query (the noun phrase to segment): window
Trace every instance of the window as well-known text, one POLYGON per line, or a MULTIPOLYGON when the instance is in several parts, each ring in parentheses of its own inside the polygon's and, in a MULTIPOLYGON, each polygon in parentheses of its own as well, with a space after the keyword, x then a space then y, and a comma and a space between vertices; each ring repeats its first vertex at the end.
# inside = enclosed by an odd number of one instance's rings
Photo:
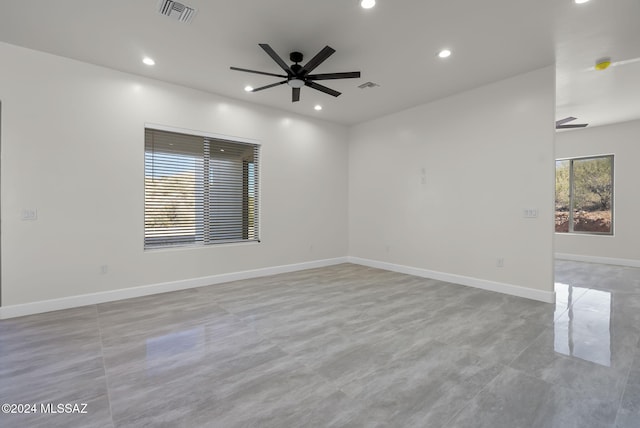
POLYGON ((258 162, 259 146, 255 144, 146 128, 145 133, 145 226, 144 249, 172 246, 201 245, 245 241, 258 241, 258 162))
POLYGON ((555 232, 568 233, 613 234, 613 155, 593 157, 556 160, 555 232))

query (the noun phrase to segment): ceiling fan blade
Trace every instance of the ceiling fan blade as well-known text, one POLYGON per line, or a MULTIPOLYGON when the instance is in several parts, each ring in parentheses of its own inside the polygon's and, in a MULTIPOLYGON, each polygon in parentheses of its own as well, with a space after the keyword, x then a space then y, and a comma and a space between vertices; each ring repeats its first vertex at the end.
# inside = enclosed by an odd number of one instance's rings
POLYGON ((231 70, 240 71, 245 72, 258 74, 272 76, 277 77, 286 78, 289 76, 285 75, 282 75, 271 73, 253 70, 246 69, 235 67, 230 67, 231 70))
POLYGON ((613 62, 612 62, 610 66, 621 66, 631 64, 640 61, 640 57, 636 58, 635 58, 624 60, 613 62))
POLYGON ((341 93, 325 86, 316 83, 312 81, 305 81, 305 85, 322 92, 326 93, 335 97, 337 97, 342 94, 341 93))
POLYGON ((576 119, 577 118, 569 116, 571 117, 567 117, 563 119, 561 119, 556 121, 556 126, 563 125, 571 121, 576 120, 576 119))
POLYGON ((579 128, 583 128, 588 126, 588 124, 570 124, 568 125, 558 125, 557 124, 556 129, 566 129, 579 128))
POLYGON ((292 88, 292 102, 298 102, 300 99, 300 88, 292 88))
POLYGON ((318 74, 310 75, 306 76, 307 79, 312 80, 324 80, 337 79, 360 78, 362 73, 358 72, 344 72, 342 73, 334 73, 318 74))
POLYGON ((267 44, 258 44, 288 75, 292 74, 289 67, 279 55, 267 44))
POLYGON ((325 46, 322 50, 305 65, 302 70, 302 75, 306 75, 308 74, 317 67, 336 51, 329 46, 325 46))
POLYGON ((287 83, 287 79, 283 81, 279 82, 261 87, 253 89, 251 92, 255 92, 259 91, 273 87, 281 85, 287 83))

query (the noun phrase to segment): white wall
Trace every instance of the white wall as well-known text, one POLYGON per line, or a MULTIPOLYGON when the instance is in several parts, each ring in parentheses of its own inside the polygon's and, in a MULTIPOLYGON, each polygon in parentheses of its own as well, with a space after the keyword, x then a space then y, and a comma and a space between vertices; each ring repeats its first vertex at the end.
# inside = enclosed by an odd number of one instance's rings
POLYGON ((135 287, 201 278, 262 268, 354 256, 353 260, 386 262, 393 266, 409 266, 458 278, 543 292, 552 293, 554 69, 543 69, 347 129, 345 127, 1 43, 0 98, 2 105, 1 151, 2 197, 2 307, 97 293, 117 292, 135 287), (144 252, 143 247, 143 162, 145 122, 257 140, 262 144, 261 161, 261 243, 144 252), (19 216, 23 208, 39 210, 37 221, 22 221, 19 216), (538 209, 538 219, 522 219, 523 208, 538 209), (496 258, 504 258, 504 268, 496 267, 496 258), (101 274, 102 265, 108 265, 108 274, 101 274))
POLYGON ((349 157, 349 255, 359 258, 426 270, 428 274, 445 273, 441 277, 484 280, 494 284, 498 291, 513 286, 544 291, 533 296, 549 300, 553 289, 554 110, 555 74, 553 68, 545 68, 356 126, 351 131, 349 157), (522 218, 524 208, 538 209, 539 217, 534 219, 522 218), (504 268, 497 267, 497 258, 504 258, 504 268))
POLYGON ((347 256, 347 128, 307 118, 9 45, 0 43, 0 100, 2 104, 2 183, 2 306, 12 305, 247 270, 347 256), (261 243, 143 252, 144 123, 151 123, 259 140, 261 144, 261 243), (22 208, 37 208, 38 221, 20 221, 22 208), (101 265, 108 265, 108 274, 101 275, 101 265))
POLYGON ((640 266, 640 229, 637 224, 640 217, 640 200, 638 188, 640 181, 640 170, 637 163, 640 158, 640 120, 610 125, 558 133, 556 137, 556 158, 588 156, 604 154, 614 154, 614 236, 606 236, 567 234, 556 234, 555 240, 556 244, 555 250, 563 257, 572 256, 583 256, 582 260, 588 260, 626 264, 640 266))

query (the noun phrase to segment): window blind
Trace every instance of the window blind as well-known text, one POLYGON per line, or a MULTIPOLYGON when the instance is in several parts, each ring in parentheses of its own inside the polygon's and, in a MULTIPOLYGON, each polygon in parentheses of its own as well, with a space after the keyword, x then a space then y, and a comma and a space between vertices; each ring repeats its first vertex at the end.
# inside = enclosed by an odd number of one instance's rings
POLYGON ((152 129, 145 129, 145 231, 144 244, 145 248, 188 245, 204 245, 217 243, 258 240, 258 167, 259 145, 210 138, 152 129))

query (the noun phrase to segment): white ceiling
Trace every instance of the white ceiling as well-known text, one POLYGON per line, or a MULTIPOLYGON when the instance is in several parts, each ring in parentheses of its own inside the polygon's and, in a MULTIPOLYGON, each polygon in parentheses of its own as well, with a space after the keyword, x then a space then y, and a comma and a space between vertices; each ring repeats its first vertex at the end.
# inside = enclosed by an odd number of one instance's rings
POLYGON ((640 118, 640 62, 612 68, 603 72, 586 71, 598 57, 611 56, 613 61, 640 57, 640 0, 594 0, 578 6, 571 0, 379 0, 376 8, 363 11, 355 0, 182 0, 198 10, 192 24, 180 23, 157 13, 158 0, 117 0, 99 1, 77 0, 0 0, 0 40, 5 42, 285 110, 346 124, 358 123, 555 63, 558 71, 557 118, 573 115, 593 126, 640 118), (321 82, 343 93, 338 99, 306 87, 299 103, 292 103, 290 89, 285 85, 255 93, 243 92, 246 85, 257 87, 276 82, 277 78, 230 71, 230 66, 280 73, 280 69, 257 44, 268 43, 288 62, 288 53, 295 50, 305 53, 305 62, 327 44, 337 52, 314 71, 318 73, 362 71, 362 78, 321 82), (446 46, 454 52, 448 60, 438 59, 437 52, 446 46), (358 89, 357 86, 370 80, 380 85, 377 89, 358 89), (145 54, 155 59, 155 67, 147 67, 140 61, 145 54), (312 109, 317 103, 325 108, 319 113, 312 109))

